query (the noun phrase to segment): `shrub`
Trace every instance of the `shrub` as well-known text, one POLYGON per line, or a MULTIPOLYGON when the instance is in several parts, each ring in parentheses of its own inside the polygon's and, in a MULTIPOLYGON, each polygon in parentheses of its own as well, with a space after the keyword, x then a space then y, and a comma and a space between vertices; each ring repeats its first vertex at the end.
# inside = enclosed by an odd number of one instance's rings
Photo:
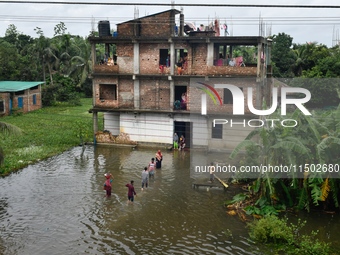
POLYGON ((284 250, 285 254, 313 255, 326 255, 331 254, 330 244, 324 242, 317 239, 317 231, 312 231, 311 235, 302 234, 300 233, 301 229, 306 225, 306 221, 302 222, 299 220, 297 225, 291 224, 287 224, 287 218, 281 219, 274 215, 270 215, 258 220, 254 221, 247 226, 250 228, 250 237, 254 240, 260 242, 269 244, 271 243, 277 245, 277 250, 284 250))
POLYGON ((269 215, 257 221, 255 221, 249 224, 250 230, 250 237, 255 240, 264 243, 286 243, 290 244, 293 243, 293 239, 294 237, 292 232, 290 228, 287 223, 287 219, 280 219, 273 215, 269 215))

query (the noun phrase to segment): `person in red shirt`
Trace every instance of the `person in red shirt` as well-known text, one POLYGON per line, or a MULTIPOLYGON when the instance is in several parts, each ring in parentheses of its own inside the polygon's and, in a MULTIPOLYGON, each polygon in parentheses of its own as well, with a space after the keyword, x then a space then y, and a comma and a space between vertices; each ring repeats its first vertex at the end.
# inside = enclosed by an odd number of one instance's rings
POLYGON ((106 180, 104 183, 104 190, 106 190, 106 196, 109 196, 107 197, 111 196, 112 186, 111 184, 112 182, 111 176, 113 179, 113 177, 110 173, 107 173, 103 175, 105 176, 106 180))
POLYGON ((133 203, 134 201, 134 196, 138 196, 137 195, 136 193, 133 184, 134 186, 134 181, 132 180, 131 179, 130 183, 129 183, 124 186, 128 187, 128 203, 133 203))
POLYGON ((159 149, 155 156, 156 158, 156 168, 161 168, 162 160, 163 160, 163 156, 160 150, 159 149))

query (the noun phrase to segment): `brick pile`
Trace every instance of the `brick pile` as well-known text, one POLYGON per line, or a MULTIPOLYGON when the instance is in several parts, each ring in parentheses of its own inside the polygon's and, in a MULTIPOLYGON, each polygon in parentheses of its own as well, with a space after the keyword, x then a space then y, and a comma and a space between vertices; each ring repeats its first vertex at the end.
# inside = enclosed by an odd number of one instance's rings
POLYGON ((112 135, 110 131, 104 130, 106 131, 98 131, 96 134, 96 141, 100 143, 107 143, 122 144, 135 145, 138 143, 136 142, 131 140, 128 134, 124 133, 121 133, 117 136, 112 135))

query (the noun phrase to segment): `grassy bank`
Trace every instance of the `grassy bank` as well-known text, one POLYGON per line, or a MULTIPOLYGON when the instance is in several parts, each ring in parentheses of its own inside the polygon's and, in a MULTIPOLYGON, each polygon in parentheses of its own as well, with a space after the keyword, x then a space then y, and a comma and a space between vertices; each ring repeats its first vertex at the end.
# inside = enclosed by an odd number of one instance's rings
POLYGON ((22 129, 23 133, 15 136, 11 135, 6 135, 1 134, 1 138, 0 145, 4 151, 5 159, 4 163, 0 169, 0 176, 4 176, 14 171, 21 169, 26 166, 33 163, 60 153, 80 144, 79 131, 79 126, 83 127, 82 131, 87 133, 89 142, 93 140, 92 119, 92 115, 88 111, 92 106, 92 99, 81 99, 82 106, 78 106, 62 105, 44 108, 30 113, 14 116, 1 117, 0 121, 12 124, 22 129))

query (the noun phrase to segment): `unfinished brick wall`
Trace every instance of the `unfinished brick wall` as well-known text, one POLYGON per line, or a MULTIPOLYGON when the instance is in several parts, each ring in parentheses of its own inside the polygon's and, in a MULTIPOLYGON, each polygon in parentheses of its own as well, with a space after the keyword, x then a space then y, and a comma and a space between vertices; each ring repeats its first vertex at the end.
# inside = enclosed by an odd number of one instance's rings
POLYGON ((152 15, 120 24, 117 25, 117 29, 118 37, 151 37, 149 36, 156 37, 165 37, 169 36, 174 28, 171 28, 169 21, 172 15, 170 10, 170 12, 166 12, 155 15, 152 15))
POLYGON ((0 114, 4 116, 4 115, 8 115, 11 113, 10 110, 17 110, 20 112, 26 113, 32 111, 42 108, 42 105, 40 88, 38 85, 38 88, 34 89, 28 89, 23 92, 24 93, 16 92, 15 94, 12 101, 12 109, 10 109, 10 97, 11 99, 10 93, 0 93, 0 98, 3 102, 4 106, 4 112, 1 112, 0 114), (19 98, 22 98, 22 108, 19 109, 19 98), (35 96, 35 101, 34 99, 35 96))
POLYGON ((133 73, 134 55, 133 44, 117 44, 116 48, 117 60, 117 64, 119 68, 119 73, 124 74, 131 74, 133 73))
POLYGON ((197 45, 193 45, 192 50, 192 57, 193 61, 190 62, 192 62, 191 73, 194 75, 202 75, 207 73, 207 45, 205 44, 195 44, 197 45))
POLYGON ((132 22, 127 22, 120 24, 117 25, 117 33, 119 37, 133 37, 134 35, 134 31, 135 27, 134 22, 130 21, 132 22))
POLYGON ((171 29, 169 21, 170 21, 171 16, 171 12, 166 12, 155 15, 154 15, 146 17, 142 19, 141 20, 141 24, 142 28, 140 32, 140 36, 145 37, 151 37, 149 36, 156 37, 167 37, 172 34, 171 33, 171 29))
POLYGON ((26 96, 27 94, 27 101, 28 99, 27 107, 28 105, 27 112, 32 111, 34 111, 42 108, 41 91, 41 87, 39 86, 37 86, 25 91, 26 96), (35 105, 34 102, 33 97, 35 97, 35 105))
MULTIPOLYGON (((162 70, 160 68, 160 49, 170 49, 170 45, 165 43, 161 44, 143 43, 145 44, 140 44, 140 51, 139 49, 140 57, 140 74, 162 74, 162 70)), ((192 52, 190 46, 186 44, 182 43, 174 46, 175 50, 183 49, 187 50, 187 62, 184 69, 182 74, 187 75, 191 75, 192 57, 192 52)), ((163 74, 170 74, 170 68, 175 68, 174 74, 177 75, 177 71, 175 65, 171 67, 164 67, 163 74)))
POLYGON ((140 54, 140 59, 139 57, 140 63, 140 74, 158 74, 160 71, 159 65, 160 57, 160 49, 169 49, 169 45, 167 44, 142 44, 141 43, 139 52, 140 54))
MULTIPOLYGON (((108 77, 99 77, 94 79, 94 81, 95 87, 93 92, 95 96, 95 107, 112 108, 118 108, 118 100, 101 100, 100 97, 100 85, 102 84, 111 85, 116 85, 118 88, 118 81, 117 77, 112 77, 106 76, 108 77)), ((109 89, 109 85, 108 87, 105 89, 109 89)), ((115 88, 112 86, 112 90, 113 89, 115 88)))
POLYGON ((39 93, 34 93, 33 91, 25 90, 25 93, 20 95, 15 95, 13 100, 12 109, 18 109, 18 111, 25 113, 36 110, 41 108, 41 95, 39 91, 35 91, 39 93), (19 110, 19 98, 22 98, 23 102, 22 106, 19 110), (36 98, 36 104, 32 104, 34 103, 33 96, 34 98, 34 94, 36 98))
POLYGON ((119 107, 122 108, 127 109, 134 108, 134 84, 133 80, 129 79, 121 79, 119 80, 118 91, 118 95, 119 107))
POLYGON ((0 93, 0 101, 2 101, 1 103, 3 107, 4 108, 2 112, 0 112, 0 116, 4 116, 9 114, 9 102, 10 100, 9 93, 0 93))
POLYGON ((166 110, 170 109, 170 91, 169 82, 165 80, 160 80, 154 79, 156 80, 141 80, 140 87, 140 108, 143 109, 151 109, 166 110))

